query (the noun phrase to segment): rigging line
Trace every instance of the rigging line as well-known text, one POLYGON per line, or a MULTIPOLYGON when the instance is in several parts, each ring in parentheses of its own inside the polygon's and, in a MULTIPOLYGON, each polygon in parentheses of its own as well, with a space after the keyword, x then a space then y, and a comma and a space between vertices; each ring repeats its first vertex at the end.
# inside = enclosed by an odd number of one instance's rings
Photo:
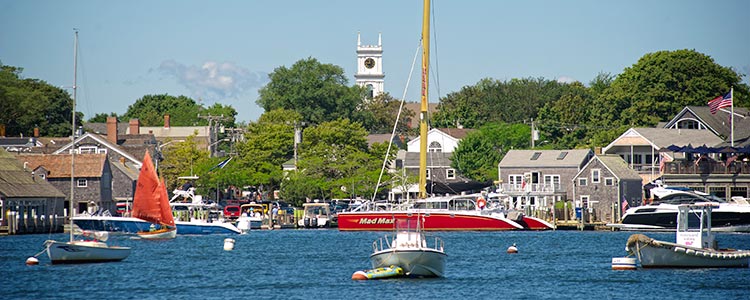
POLYGON ((406 84, 402 96, 402 101, 401 101, 397 115, 396 121, 395 121, 389 141, 387 150, 379 176, 371 202, 372 200, 374 203, 383 175, 390 153, 391 148, 395 134, 404 104, 406 100, 406 94, 408 90, 409 84, 412 77, 416 62, 418 56, 421 49, 421 37, 420 39, 419 46, 417 47, 406 84))
POLYGON ((438 47, 436 19, 435 8, 434 1, 431 5, 432 27, 432 31, 433 35, 432 39, 432 43, 434 47, 434 57, 435 63, 434 68, 430 69, 434 75, 433 78, 436 88, 437 95, 439 100, 441 96, 440 88, 439 69, 439 62, 438 47))

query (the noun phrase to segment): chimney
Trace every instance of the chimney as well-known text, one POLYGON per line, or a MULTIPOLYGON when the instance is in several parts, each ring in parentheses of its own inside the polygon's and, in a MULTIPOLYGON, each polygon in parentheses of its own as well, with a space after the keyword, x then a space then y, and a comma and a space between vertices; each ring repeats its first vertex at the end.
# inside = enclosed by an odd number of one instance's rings
POLYGON ((115 117, 109 116, 111 117, 107 117, 107 139, 111 142, 116 145, 117 143, 117 118, 115 117))
POLYGON ((167 113, 167 115, 164 115, 164 127, 165 129, 169 129, 170 127, 170 117, 167 113))
POLYGON ((33 137, 34 137, 38 138, 39 136, 39 128, 37 127, 34 128, 33 137))
POLYGON ((140 126, 139 119, 130 119, 129 124, 129 131, 131 135, 136 135, 140 134, 139 131, 140 126))

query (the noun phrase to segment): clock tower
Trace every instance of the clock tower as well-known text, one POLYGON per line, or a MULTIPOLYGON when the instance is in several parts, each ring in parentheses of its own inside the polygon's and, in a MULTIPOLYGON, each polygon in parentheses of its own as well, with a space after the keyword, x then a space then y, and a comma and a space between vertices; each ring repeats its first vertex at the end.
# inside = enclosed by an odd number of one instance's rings
POLYGON ((381 33, 378 37, 378 45, 362 45, 361 42, 360 35, 358 32, 357 41, 357 72, 354 76, 357 84, 364 87, 368 88, 372 97, 375 97, 383 93, 384 89, 384 77, 382 61, 382 55, 383 54, 381 33))

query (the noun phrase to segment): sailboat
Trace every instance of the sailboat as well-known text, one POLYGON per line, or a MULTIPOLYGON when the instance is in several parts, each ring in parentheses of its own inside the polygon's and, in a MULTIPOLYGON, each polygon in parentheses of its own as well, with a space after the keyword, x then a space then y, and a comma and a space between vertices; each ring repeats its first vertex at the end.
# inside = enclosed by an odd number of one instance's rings
MULTIPOLYGON (((74 203, 75 162, 75 156, 76 148, 71 151, 71 182, 69 206, 70 219, 70 234, 69 241, 63 242, 52 240, 48 240, 44 242, 45 249, 52 264, 105 262, 120 261, 128 257, 131 251, 130 247, 109 246, 105 243, 108 238, 108 232, 100 232, 84 231, 83 235, 91 239, 85 240, 75 240, 74 235, 74 227, 72 219, 74 203)), ((74 72, 72 122, 72 138, 75 139, 76 90, 78 33, 76 29, 75 34, 74 63, 74 72)))
POLYGON ((159 179, 150 156, 148 152, 146 152, 143 160, 143 164, 138 177, 136 189, 133 201, 132 216, 152 223, 150 231, 138 231, 137 235, 145 239, 175 239, 177 231, 165 185, 163 181, 159 179), (161 228, 156 228, 154 224, 158 224, 161 228))
MULTIPOLYGON (((422 230, 428 215, 417 212, 416 214, 408 214, 400 216, 393 214, 385 223, 392 222, 394 232, 392 236, 387 236, 373 242, 373 253, 369 256, 373 268, 383 268, 391 266, 397 266, 403 269, 405 275, 415 277, 443 277, 447 255, 444 250, 444 242, 438 237, 427 239, 422 230)), ((421 142, 420 147, 420 198, 424 199, 426 195, 426 163, 427 141, 427 125, 426 121, 428 81, 429 53, 429 20, 430 0, 424 0, 422 43, 422 83, 420 125, 421 142)))

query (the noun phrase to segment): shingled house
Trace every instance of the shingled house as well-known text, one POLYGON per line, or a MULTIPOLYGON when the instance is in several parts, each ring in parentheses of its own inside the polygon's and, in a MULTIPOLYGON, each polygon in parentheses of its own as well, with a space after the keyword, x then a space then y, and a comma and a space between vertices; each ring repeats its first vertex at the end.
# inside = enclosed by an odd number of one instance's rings
POLYGON ((111 167, 105 153, 97 154, 77 154, 74 158, 69 154, 63 154, 51 155, 47 154, 37 155, 33 154, 25 155, 19 155, 15 157, 30 170, 37 181, 45 180, 64 194, 66 198, 70 201, 71 180, 73 180, 73 187, 75 196, 73 205, 77 213, 87 211, 91 212, 100 209, 115 211, 115 205, 112 195, 112 176, 111 167), (75 170, 71 178, 71 158, 75 163, 75 170))
POLYGON ((0 148, 0 225, 2 229, 0 233, 8 232, 12 233, 35 232, 57 232, 62 231, 63 218, 66 206, 65 195, 46 181, 32 175, 31 169, 17 160, 15 156, 0 148))

